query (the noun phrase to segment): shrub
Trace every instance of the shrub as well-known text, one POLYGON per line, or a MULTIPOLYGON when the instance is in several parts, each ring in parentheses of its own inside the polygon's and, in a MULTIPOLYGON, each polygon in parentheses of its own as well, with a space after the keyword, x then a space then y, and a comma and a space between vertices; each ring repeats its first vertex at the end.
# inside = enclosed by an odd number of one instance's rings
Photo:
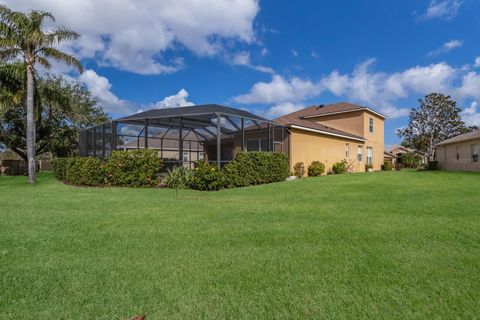
POLYGON ((347 164, 346 160, 342 160, 342 161, 334 163, 332 167, 332 173, 337 174, 343 174, 347 173, 347 164))
POLYGON ((365 171, 367 171, 367 172, 371 169, 373 169, 373 164, 366 164, 365 167, 365 171))
POLYGON ((67 158, 56 158, 52 160, 53 172, 54 175, 57 180, 64 181, 66 178, 66 174, 67 164, 69 159, 67 158))
POLYGON ((325 171, 325 165, 322 163, 318 161, 313 161, 308 168, 308 176, 321 176, 325 171))
POLYGON ((384 161, 384 164, 382 166, 382 170, 385 171, 392 171, 393 169, 393 165, 391 161, 384 161))
POLYGON ((222 172, 218 169, 216 165, 209 164, 208 162, 202 161, 197 161, 193 170, 193 173, 189 183, 189 185, 192 189, 204 191, 212 191, 221 189, 224 185, 224 177, 222 172))
POLYGON ((167 170, 167 174, 165 178, 165 183, 168 188, 170 188, 175 189, 176 193, 176 196, 178 196, 178 190, 181 189, 187 188, 190 181, 191 176, 190 172, 182 167, 181 167, 175 166, 177 167, 169 168, 167 170))
POLYGON ((101 160, 96 158, 90 157, 77 157, 75 158, 70 158, 66 161, 65 180, 69 183, 76 185, 95 186, 99 186, 104 185, 105 181, 105 177, 104 173, 102 169, 102 165, 101 160))
POLYGON ((226 165, 223 169, 226 187, 238 187, 283 181, 289 176, 289 165, 287 156, 283 154, 271 152, 242 152, 237 155, 235 159, 226 165))
POLYGON ((305 167, 303 163, 304 162, 297 162, 293 167, 295 177, 302 178, 304 176, 305 172, 305 167))
POLYGON ((416 168, 420 166, 422 160, 421 156, 412 152, 406 152, 408 153, 401 154, 399 158, 399 162, 401 163, 403 167, 408 168, 416 168))
POLYGON ((157 150, 141 149, 140 150, 120 151, 115 151, 108 157, 103 169, 106 175, 108 185, 119 186, 142 187, 150 187, 155 186, 159 183, 159 179, 156 175, 160 173, 162 166, 162 161, 158 156, 157 150))
POLYGON ((438 170, 438 161, 434 160, 432 161, 428 161, 426 170, 438 170))

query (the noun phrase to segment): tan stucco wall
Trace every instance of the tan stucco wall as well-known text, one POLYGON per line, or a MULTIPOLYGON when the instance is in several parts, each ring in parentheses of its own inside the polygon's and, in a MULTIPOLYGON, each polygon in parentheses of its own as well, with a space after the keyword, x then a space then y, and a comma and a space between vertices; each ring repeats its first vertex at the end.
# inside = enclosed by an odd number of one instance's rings
MULTIPOLYGON (((314 161, 319 161, 325 164, 327 173, 331 169, 333 164, 345 159, 345 154, 346 144, 349 143, 349 159, 346 160, 353 172, 361 172, 365 171, 366 155, 366 147, 362 142, 315 133, 292 129, 290 137, 290 164, 292 172, 293 170, 293 165, 298 162, 303 162, 306 169, 314 161), (360 144, 363 149, 363 157, 362 162, 357 162, 357 148, 360 144)), ((383 157, 373 161, 379 169, 383 161, 383 157)))
POLYGON ((324 125, 356 135, 360 136, 364 136, 364 117, 365 111, 358 111, 354 112, 342 113, 314 118, 310 118, 307 120, 319 123, 324 125))
MULTIPOLYGON (((363 115, 364 132, 362 135, 366 140, 366 147, 373 147, 373 162, 374 170, 380 170, 384 160, 384 119, 374 114, 364 110, 363 115), (373 133, 369 131, 369 121, 370 117, 374 119, 374 128, 373 133)), ((366 158, 366 152, 365 155, 366 158)))
POLYGON ((475 140, 468 141, 437 147, 436 150, 436 159, 438 163, 439 168, 443 170, 464 171, 480 171, 480 162, 473 162, 471 155, 471 144, 478 144, 480 149, 480 139, 475 140), (459 148, 459 160, 456 159, 456 149, 457 145, 459 148))

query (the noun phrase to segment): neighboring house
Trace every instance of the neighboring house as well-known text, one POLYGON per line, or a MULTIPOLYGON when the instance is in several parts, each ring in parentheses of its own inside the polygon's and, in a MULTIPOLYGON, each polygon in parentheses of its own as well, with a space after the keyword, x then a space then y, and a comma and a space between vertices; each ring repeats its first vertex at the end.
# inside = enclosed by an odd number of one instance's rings
POLYGON ((386 148, 386 152, 394 156, 395 158, 393 164, 398 163, 401 155, 407 153, 412 153, 417 155, 421 157, 422 161, 420 162, 423 164, 427 163, 428 160, 426 154, 423 152, 399 145, 393 145, 386 148))
POLYGON ((386 161, 392 163, 392 165, 395 165, 397 162, 397 157, 391 153, 390 153, 386 151, 384 153, 384 161, 386 161))
POLYGON ((319 161, 325 164, 326 170, 329 171, 334 163, 344 160, 348 163, 349 172, 365 172, 365 164, 372 164, 374 170, 380 170, 384 160, 384 121, 386 117, 370 108, 344 102, 326 105, 311 106, 275 119, 277 123, 284 125, 289 129, 289 155, 291 168, 296 162, 303 162, 306 168, 314 161, 319 161))
POLYGON ((473 131, 450 138, 441 142, 436 145, 435 158, 438 162, 438 168, 445 170, 472 171, 480 171, 479 153, 480 139, 480 129, 478 129, 473 131))

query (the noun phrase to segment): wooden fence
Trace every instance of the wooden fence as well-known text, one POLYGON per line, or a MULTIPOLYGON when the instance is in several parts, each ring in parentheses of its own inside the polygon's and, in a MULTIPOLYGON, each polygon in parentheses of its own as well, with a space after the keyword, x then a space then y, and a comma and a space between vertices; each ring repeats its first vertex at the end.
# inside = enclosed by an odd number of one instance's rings
MULTIPOLYGON (((23 160, 2 160, 2 165, 8 168, 6 169, 5 174, 7 175, 26 175, 28 171, 28 169, 27 162, 23 160)), ((38 160, 37 162, 36 160, 37 166, 37 172, 40 171, 51 171, 53 170, 52 165, 50 160, 38 160)))

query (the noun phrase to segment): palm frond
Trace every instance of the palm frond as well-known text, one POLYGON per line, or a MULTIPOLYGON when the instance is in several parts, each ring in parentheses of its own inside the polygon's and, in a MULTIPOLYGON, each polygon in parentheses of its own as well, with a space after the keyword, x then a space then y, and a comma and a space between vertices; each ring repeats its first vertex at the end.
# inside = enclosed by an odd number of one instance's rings
POLYGON ((5 49, 0 49, 0 62, 8 62, 19 57, 22 53, 23 52, 19 49, 17 48, 7 48, 5 49))
POLYGON ((62 27, 47 35, 46 44, 51 45, 59 44, 60 43, 65 41, 74 40, 78 39, 80 36, 79 34, 64 27, 62 27))
POLYGON ((50 63, 46 58, 41 56, 37 56, 37 62, 46 69, 48 70, 49 69, 52 67, 50 63))
POLYGON ((58 50, 54 48, 49 47, 45 48, 41 48, 37 53, 42 54, 45 58, 51 58, 59 62, 62 62, 70 66, 74 66, 81 74, 83 72, 83 68, 81 64, 77 59, 72 56, 58 50))

